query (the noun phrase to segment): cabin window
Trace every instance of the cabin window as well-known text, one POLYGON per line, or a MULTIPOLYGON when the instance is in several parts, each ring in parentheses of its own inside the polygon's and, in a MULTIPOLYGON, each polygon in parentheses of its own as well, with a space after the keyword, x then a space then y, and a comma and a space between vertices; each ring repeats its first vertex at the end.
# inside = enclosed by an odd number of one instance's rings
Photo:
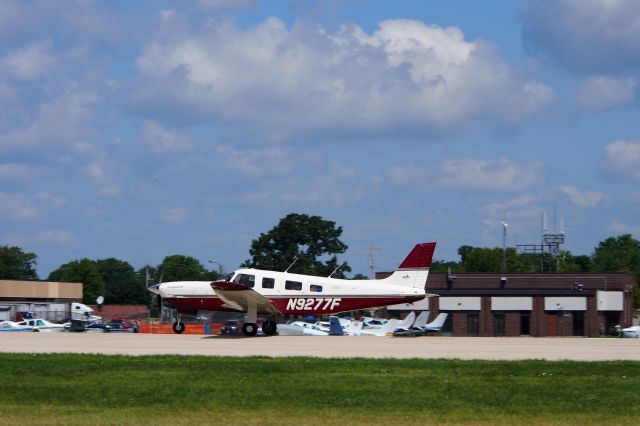
POLYGON ((274 288, 274 285, 275 281, 273 278, 263 277, 262 282, 262 288, 274 288))
POLYGON ((285 283, 285 289, 290 290, 294 290, 301 291, 302 289, 302 282, 292 281, 287 280, 285 283))
POLYGON ((310 284, 310 291, 313 292, 322 292, 323 288, 321 285, 310 284))
POLYGON ((246 274, 238 274, 234 279, 233 281, 237 283, 242 284, 248 287, 254 287, 255 281, 255 277, 254 275, 246 274))

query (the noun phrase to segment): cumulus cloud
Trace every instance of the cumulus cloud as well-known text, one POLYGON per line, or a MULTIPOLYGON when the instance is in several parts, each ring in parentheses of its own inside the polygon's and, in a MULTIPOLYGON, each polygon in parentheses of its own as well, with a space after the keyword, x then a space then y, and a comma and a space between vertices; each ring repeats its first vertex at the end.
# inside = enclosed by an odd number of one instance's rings
POLYGON ((594 191, 582 191, 574 187, 570 186, 562 186, 559 190, 568 196, 572 203, 581 207, 594 207, 602 202, 608 198, 605 193, 594 191))
POLYGON ((461 159, 445 161, 435 182, 436 186, 447 189, 470 189, 496 191, 515 191, 525 189, 540 182, 543 174, 543 165, 539 163, 516 163, 504 158, 495 160, 473 159, 461 159))
POLYGON ((610 175, 632 180, 640 180, 640 141, 633 141, 619 140, 608 144, 605 148, 605 152, 604 159, 601 166, 610 175))
POLYGON ((457 27, 444 28, 411 20, 392 20, 381 22, 377 30, 370 35, 356 25, 345 26, 332 33, 320 27, 298 24, 289 30, 280 19, 271 18, 246 32, 228 23, 210 27, 205 33, 152 42, 137 61, 142 77, 131 90, 133 103, 138 110, 157 114, 157 105, 163 103, 177 105, 182 109, 185 120, 222 125, 237 132, 248 123, 257 128, 262 140, 275 143, 302 132, 331 130, 346 133, 366 134, 403 131, 422 132, 452 132, 474 123, 485 122, 493 126, 511 126, 521 124, 555 99, 555 94, 549 87, 530 79, 508 65, 491 45, 480 41, 468 41, 457 27))
POLYGON ((392 167, 388 171, 388 177, 391 182, 398 185, 420 185, 428 188, 445 189, 496 191, 515 191, 525 189, 540 182, 544 171, 542 163, 517 163, 504 158, 493 160, 464 158, 445 160, 442 165, 434 166, 426 166, 414 164, 392 167))
POLYGON ((29 221, 34 219, 38 216, 38 212, 33 202, 27 197, 23 195, 0 192, 0 214, 4 217, 18 221, 29 221))
POLYGON ((522 32, 524 45, 529 52, 548 58, 573 71, 588 73, 612 73, 626 71, 637 71, 640 67, 640 2, 631 0, 531 0, 520 16, 523 25, 522 32))
POLYGON ((577 105, 586 110, 596 112, 606 110, 613 107, 626 104, 633 101, 638 83, 637 79, 633 78, 616 78, 604 76, 598 76, 596 77, 591 77, 582 82, 578 88, 574 98, 577 105))
POLYGON ((7 73, 12 76, 19 79, 32 79, 41 77, 50 71, 51 67, 55 61, 55 57, 51 52, 51 41, 37 42, 31 43, 15 51, 10 53, 0 61, 0 68, 5 68, 7 73))
POLYGON ((142 139, 146 144, 150 145, 155 152, 162 153, 172 153, 183 151, 187 151, 193 147, 193 141, 189 133, 169 130, 157 123, 152 121, 144 121, 142 129, 142 139))

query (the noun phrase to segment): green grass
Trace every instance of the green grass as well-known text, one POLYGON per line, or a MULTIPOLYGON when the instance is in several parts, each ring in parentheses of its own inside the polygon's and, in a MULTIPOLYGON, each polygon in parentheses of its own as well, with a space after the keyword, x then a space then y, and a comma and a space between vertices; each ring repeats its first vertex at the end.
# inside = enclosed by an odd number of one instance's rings
POLYGON ((197 357, 164 356, 132 357, 125 356, 0 354, 0 424, 169 424, 173 425, 210 424, 300 425, 351 424, 588 424, 640 425, 640 362, 590 362, 406 360, 197 357))

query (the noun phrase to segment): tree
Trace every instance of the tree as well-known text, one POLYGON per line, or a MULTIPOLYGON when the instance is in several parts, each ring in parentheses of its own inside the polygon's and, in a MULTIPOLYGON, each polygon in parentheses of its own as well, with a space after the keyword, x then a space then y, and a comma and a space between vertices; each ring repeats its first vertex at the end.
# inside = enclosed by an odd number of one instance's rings
MULTIPOLYGON (((333 272, 338 265, 337 254, 345 253, 347 246, 339 239, 343 229, 336 226, 335 222, 324 220, 318 216, 291 213, 280 220, 276 226, 266 233, 260 234, 259 238, 252 241, 250 251, 251 259, 244 262, 243 266, 269 270, 284 271, 298 258, 291 270, 293 272, 319 276, 327 276, 333 272)), ((344 273, 352 271, 347 263, 343 262, 333 276, 337 278, 345 278, 344 273)))
POLYGON ((150 299, 144 280, 140 280, 133 267, 127 262, 113 258, 110 258, 96 261, 98 269, 103 279, 105 290, 105 303, 110 304, 148 304, 150 299))
POLYGON ((186 280, 210 280, 212 281, 218 278, 218 273, 207 271, 199 261, 193 257, 180 255, 172 255, 166 257, 158 268, 162 277, 162 282, 186 280))
POLYGON ((35 268, 37 256, 33 253, 25 252, 19 247, 0 246, 0 279, 27 280, 37 280, 38 278, 37 273, 35 268))
POLYGON ((629 234, 625 234, 617 237, 611 237, 599 243, 594 252, 591 258, 591 272, 625 272, 635 274, 637 280, 640 276, 640 241, 636 240, 629 234))
POLYGON ((87 258, 83 258, 63 265, 49 274, 48 280, 52 281, 75 282, 83 284, 83 303, 88 304, 95 304, 98 296, 104 296, 105 292, 104 283, 96 262, 87 258))

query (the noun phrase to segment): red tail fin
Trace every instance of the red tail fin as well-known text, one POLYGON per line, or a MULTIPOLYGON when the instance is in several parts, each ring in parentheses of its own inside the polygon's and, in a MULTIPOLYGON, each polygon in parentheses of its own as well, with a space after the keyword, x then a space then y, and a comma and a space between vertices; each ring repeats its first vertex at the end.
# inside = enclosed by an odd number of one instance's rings
POLYGON ((418 269, 427 269, 431 266, 432 260, 436 245, 435 241, 428 243, 421 243, 416 245, 399 267, 399 269, 409 269, 413 270, 418 269))

